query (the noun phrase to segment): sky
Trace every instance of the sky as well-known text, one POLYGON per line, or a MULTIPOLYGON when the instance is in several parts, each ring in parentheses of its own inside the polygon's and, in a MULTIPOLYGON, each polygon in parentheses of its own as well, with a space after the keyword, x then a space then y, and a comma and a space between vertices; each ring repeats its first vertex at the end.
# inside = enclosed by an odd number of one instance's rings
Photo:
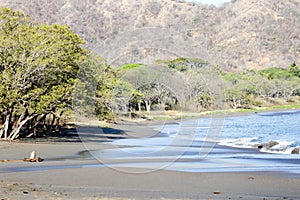
POLYGON ((201 3, 210 5, 212 4, 217 6, 221 5, 221 4, 226 2, 230 2, 232 0, 187 0, 185 1, 196 2, 201 2, 201 3))

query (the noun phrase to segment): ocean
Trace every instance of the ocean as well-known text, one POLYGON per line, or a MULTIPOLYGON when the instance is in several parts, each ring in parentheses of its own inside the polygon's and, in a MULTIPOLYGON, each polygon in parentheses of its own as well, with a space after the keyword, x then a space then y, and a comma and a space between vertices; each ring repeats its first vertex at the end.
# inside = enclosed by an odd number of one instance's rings
POLYGON ((239 117, 230 117, 225 119, 224 127, 221 132, 219 140, 219 144, 235 147, 250 148, 254 148, 260 145, 264 146, 260 151, 272 153, 283 154, 291 154, 293 150, 297 150, 300 146, 300 110, 293 110, 291 111, 273 112, 252 114, 250 115, 239 117), (274 144, 272 147, 272 143, 274 144))
POLYGON ((138 138, 114 140, 111 144, 115 148, 98 151, 91 151, 91 155, 96 159, 109 166, 124 171, 124 167, 138 169, 138 173, 162 169, 193 172, 233 172, 256 171, 277 171, 300 174, 300 154, 294 154, 300 146, 300 110, 289 110, 291 111, 256 113, 250 114, 243 116, 225 117, 223 118, 219 117, 215 118, 208 117, 190 120, 184 120, 181 122, 172 124, 154 125, 151 127, 157 130, 157 134, 152 137, 146 138, 138 138), (108 164, 113 160, 118 160, 119 164, 108 164))

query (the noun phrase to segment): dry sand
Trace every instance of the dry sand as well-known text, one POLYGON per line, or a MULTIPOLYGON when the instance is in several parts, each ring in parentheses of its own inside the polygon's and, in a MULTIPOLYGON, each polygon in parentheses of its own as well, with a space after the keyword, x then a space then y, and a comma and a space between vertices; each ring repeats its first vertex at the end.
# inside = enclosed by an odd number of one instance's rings
MULTIPOLYGON (((0 159, 22 159, 30 154, 31 151, 35 150, 38 156, 45 158, 45 162, 39 163, 0 163, 0 199, 114 199, 300 199, 300 180, 283 174, 251 172, 252 173, 194 173, 160 170, 149 173, 136 174, 128 173, 104 167, 95 168, 81 167, 87 164, 101 164, 97 160, 82 158, 78 153, 85 150, 85 146, 79 142, 23 143, 16 143, 0 142, 0 159), (51 166, 70 166, 63 169, 57 169, 22 171, 17 171, 18 168, 30 169, 30 167, 42 168, 51 166)), ((103 144, 100 148, 111 148, 103 144)))

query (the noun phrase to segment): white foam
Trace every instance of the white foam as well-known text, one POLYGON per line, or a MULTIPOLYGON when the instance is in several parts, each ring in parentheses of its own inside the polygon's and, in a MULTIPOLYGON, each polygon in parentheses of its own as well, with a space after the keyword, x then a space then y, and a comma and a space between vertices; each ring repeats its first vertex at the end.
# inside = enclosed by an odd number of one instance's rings
POLYGON ((260 144, 258 140, 260 139, 257 137, 253 137, 251 138, 243 138, 227 139, 223 139, 217 143, 220 145, 232 147, 247 148, 252 148, 260 144))
POLYGON ((233 138, 227 139, 223 139, 218 142, 219 145, 227 146, 231 147, 240 148, 253 148, 257 149, 259 145, 263 147, 259 150, 264 153, 281 154, 292 154, 292 151, 298 147, 292 146, 297 142, 293 141, 281 141, 271 140, 267 142, 261 142, 259 137, 253 137, 251 138, 239 138, 231 139, 233 138), (267 144, 271 143, 272 142, 279 143, 275 145, 270 147, 269 148, 267 144))

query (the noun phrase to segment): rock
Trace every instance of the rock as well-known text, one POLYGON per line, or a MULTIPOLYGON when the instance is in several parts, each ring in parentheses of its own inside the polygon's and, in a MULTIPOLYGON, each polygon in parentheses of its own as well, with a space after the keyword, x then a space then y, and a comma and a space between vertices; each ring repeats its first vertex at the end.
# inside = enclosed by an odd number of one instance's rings
POLYGON ((279 143, 275 141, 269 141, 269 142, 258 145, 257 146, 258 149, 263 149, 261 148, 269 149, 275 146, 276 145, 280 144, 279 143))
POLYGON ((271 141, 267 143, 263 146, 268 149, 273 147, 279 144, 279 143, 275 141, 271 141))
POLYGON ((300 152, 300 148, 296 148, 292 150, 291 154, 299 154, 300 152))

